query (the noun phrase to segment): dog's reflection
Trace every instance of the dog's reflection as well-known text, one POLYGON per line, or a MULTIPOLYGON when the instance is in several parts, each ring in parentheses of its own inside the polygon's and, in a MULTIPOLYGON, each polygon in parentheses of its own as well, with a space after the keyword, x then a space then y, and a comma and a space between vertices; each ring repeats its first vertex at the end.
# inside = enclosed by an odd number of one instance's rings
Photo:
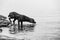
MULTIPOLYGON (((28 32, 33 32, 34 30, 34 26, 35 28, 36 24, 24 24, 23 27, 23 31, 28 32)), ((11 26, 10 30, 11 34, 12 32, 13 34, 23 32, 20 30, 19 32, 18 29, 16 26, 18 26, 16 23, 14 28, 11 28, 14 26, 11 26)))

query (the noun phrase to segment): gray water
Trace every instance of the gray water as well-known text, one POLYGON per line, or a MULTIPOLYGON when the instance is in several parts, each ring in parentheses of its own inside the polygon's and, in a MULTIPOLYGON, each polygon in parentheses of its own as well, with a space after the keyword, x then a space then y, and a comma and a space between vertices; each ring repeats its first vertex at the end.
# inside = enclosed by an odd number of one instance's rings
POLYGON ((7 28, 2 29, 4 28, 1 29, 5 30, 1 33, 0 34, 0 35, 4 35, 9 37, 18 39, 23 40, 21 39, 28 40, 60 40, 60 22, 38 22, 35 27, 33 32, 24 32, 26 31, 15 34, 9 34, 9 30, 8 32, 9 29, 7 28))

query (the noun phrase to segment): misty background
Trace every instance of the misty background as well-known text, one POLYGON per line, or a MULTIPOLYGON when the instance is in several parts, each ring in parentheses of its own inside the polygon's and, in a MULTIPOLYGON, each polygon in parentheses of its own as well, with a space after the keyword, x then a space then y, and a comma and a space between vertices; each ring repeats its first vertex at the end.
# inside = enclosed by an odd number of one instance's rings
POLYGON ((38 22, 49 22, 53 21, 58 22, 60 21, 60 7, 59 3, 60 5, 60 0, 0 0, 0 14, 6 16, 8 16, 9 13, 13 11, 17 12, 17 13, 25 15, 33 18, 38 22))

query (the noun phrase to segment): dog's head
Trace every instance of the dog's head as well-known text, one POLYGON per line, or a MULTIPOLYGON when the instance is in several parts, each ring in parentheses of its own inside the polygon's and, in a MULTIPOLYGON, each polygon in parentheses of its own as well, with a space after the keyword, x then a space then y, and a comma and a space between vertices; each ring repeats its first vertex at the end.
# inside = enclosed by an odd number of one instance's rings
POLYGON ((16 12, 13 12, 9 13, 8 17, 14 18, 12 17, 14 17, 14 13, 16 12))

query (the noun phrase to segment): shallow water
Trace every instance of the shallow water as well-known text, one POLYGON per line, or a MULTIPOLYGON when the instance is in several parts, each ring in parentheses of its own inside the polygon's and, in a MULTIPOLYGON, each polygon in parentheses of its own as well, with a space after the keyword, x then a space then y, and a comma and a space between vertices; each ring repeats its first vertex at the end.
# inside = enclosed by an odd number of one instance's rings
POLYGON ((26 31, 15 34, 10 34, 8 30, 10 30, 8 28, 4 28, 2 33, 0 33, 0 35, 5 35, 9 37, 20 39, 31 40, 60 40, 60 22, 38 22, 35 27, 33 32, 24 32, 26 31))

